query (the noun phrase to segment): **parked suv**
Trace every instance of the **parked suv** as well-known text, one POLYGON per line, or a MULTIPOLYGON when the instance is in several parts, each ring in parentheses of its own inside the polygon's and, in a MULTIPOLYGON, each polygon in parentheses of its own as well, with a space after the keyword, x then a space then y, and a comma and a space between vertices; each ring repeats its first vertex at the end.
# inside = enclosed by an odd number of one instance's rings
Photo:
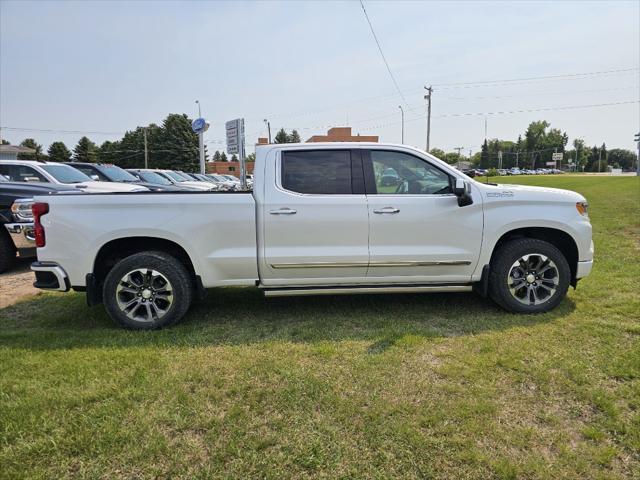
POLYGON ((161 185, 154 183, 145 182, 127 171, 113 164, 93 163, 74 162, 69 165, 85 174, 95 181, 110 182, 117 182, 129 184, 137 184, 155 192, 170 191, 176 191, 181 189, 170 184, 166 185, 161 185))
POLYGON ((89 193, 114 192, 129 192, 148 191, 148 189, 140 185, 133 185, 122 183, 114 183, 98 182, 93 180, 83 173, 63 163, 39 161, 19 160, 0 160, 0 173, 13 182, 41 182, 62 185, 72 186, 89 193))

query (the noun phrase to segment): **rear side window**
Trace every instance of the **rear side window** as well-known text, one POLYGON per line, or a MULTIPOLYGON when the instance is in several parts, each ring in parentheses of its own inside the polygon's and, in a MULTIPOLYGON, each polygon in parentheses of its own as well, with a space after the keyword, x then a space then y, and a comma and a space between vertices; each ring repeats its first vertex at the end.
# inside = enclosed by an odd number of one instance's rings
POLYGON ((352 194, 351 155, 350 150, 321 150, 315 151, 307 150, 305 151, 293 151, 283 152, 282 159, 282 186, 289 191, 306 194, 352 194))
POLYGON ((8 178, 13 182, 48 182, 48 180, 41 174, 29 166, 0 164, 0 173, 8 178))

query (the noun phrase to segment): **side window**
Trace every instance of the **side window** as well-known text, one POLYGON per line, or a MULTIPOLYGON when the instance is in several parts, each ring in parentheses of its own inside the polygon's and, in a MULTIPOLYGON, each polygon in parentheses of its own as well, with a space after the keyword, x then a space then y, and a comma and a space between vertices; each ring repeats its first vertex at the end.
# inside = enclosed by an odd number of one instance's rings
POLYGON ((283 152, 281 176, 283 187, 290 191, 307 194, 352 194, 352 180, 351 155, 349 150, 306 150, 304 151, 295 151, 283 152))
POLYGON ((0 165, 0 174, 8 177, 10 181, 17 182, 49 182, 46 178, 31 167, 18 165, 0 165))
POLYGON ((72 167, 80 171, 91 178, 93 181, 95 175, 96 176, 98 177, 99 181, 109 181, 102 173, 90 167, 84 166, 76 166, 72 167))
POLYGON ((400 152, 370 150, 370 154, 377 194, 448 194, 452 193, 450 176, 446 173, 425 161, 412 155, 400 152))

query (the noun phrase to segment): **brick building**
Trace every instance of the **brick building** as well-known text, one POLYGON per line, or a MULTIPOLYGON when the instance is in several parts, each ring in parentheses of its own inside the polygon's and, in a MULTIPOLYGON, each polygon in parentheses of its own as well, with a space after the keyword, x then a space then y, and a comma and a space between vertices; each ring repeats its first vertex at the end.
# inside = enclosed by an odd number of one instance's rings
POLYGON ((329 129, 326 135, 315 135, 309 138, 306 142, 379 142, 379 137, 375 135, 352 135, 352 127, 335 127, 330 129, 329 129))
MULTIPOLYGON (((238 177, 240 176, 240 165, 238 161, 219 161, 215 162, 206 162, 206 169, 207 173, 224 174, 229 174, 238 177)), ((252 174, 254 169, 254 162, 245 162, 246 170, 247 174, 252 174)))

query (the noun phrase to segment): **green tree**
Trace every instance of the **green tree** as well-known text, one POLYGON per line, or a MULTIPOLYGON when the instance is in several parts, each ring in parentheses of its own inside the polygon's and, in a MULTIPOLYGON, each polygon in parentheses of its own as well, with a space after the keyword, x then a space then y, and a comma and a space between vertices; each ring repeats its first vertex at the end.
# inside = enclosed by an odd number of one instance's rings
POLYGON ((50 161, 61 162, 69 162, 71 159, 71 153, 63 142, 59 141, 51 143, 47 151, 50 161))
POLYGON ((94 142, 84 135, 78 142, 73 152, 73 160, 79 162, 90 162, 95 163, 97 160, 97 148, 94 142))
POLYGON ((194 172, 199 171, 199 158, 198 137, 191 129, 191 119, 185 114, 169 114, 164 120, 161 127, 157 128, 157 132, 148 132, 148 142, 151 144, 150 149, 153 153, 153 166, 157 168, 162 168, 180 170, 188 172, 194 172))
POLYGON ((480 161, 480 167, 481 169, 485 169, 489 168, 489 153, 487 140, 485 139, 483 143, 481 148, 480 161))
POLYGON ((43 159, 42 149, 42 145, 38 144, 33 138, 27 138, 20 143, 20 146, 30 148, 36 151, 33 153, 19 153, 17 158, 23 160, 39 160, 43 159))
POLYGON ((297 130, 293 129, 292 132, 289 137, 289 143, 300 143, 301 141, 301 139, 299 133, 298 134, 297 130))
POLYGON ((223 151, 220 156, 220 161, 225 162, 229 161, 228 160, 228 159, 225 152, 223 151))
POLYGON ((221 156, 220 151, 216 150, 212 158, 213 158, 213 161, 216 162, 221 161, 221 156))
POLYGON ((278 144, 287 143, 289 143, 289 136, 287 133, 284 128, 281 128, 276 135, 274 139, 274 142, 278 144))
POLYGON ((233 154, 231 157, 230 161, 235 162, 239 161, 238 160, 238 156, 237 158, 236 154, 233 154))
POLYGON ((0 145, 10 145, 10 142, 4 139, 1 139, 0 145))
POLYGON ((445 152, 441 149, 437 148, 433 148, 431 149, 430 149, 429 153, 439 159, 443 160, 445 156, 445 152))
POLYGON ((623 149, 611 149, 608 153, 608 160, 609 164, 616 168, 621 168, 624 170, 633 170, 637 157, 635 153, 629 150, 623 149))
POLYGON ((132 167, 129 165, 121 165, 120 157, 122 156, 120 142, 106 141, 99 146, 97 153, 98 158, 97 162, 104 163, 114 164, 125 167, 132 167))
POLYGON ((256 155, 255 153, 251 153, 246 156, 246 162, 255 162, 256 155))

